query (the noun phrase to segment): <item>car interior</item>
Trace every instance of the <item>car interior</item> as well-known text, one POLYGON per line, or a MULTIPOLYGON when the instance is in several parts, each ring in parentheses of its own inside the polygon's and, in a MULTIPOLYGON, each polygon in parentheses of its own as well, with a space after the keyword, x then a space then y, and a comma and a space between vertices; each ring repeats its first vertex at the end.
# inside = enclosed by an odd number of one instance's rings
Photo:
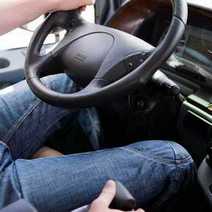
MULTIPOLYGON (((68 12, 59 12, 50 14, 35 32, 28 48, 14 48, 0 51, 0 90, 26 79, 31 90, 44 101, 55 106, 70 108, 96 107, 99 113, 103 131, 100 148, 107 148, 125 145, 138 141, 153 140, 167 140, 174 141, 185 147, 194 159, 197 169, 197 175, 196 184, 185 192, 178 194, 178 203, 172 203, 161 211, 212 211, 212 205, 212 2, 208 4, 191 2, 187 5, 185 0, 111 0, 105 1, 97 0, 95 7, 95 23, 90 23, 83 20, 78 11, 68 12), (69 76, 84 89, 72 94, 60 94, 45 87, 40 80, 41 77, 62 72, 69 76), (49 33, 55 34, 59 31, 65 31, 63 38, 53 44, 43 44, 49 33)), ((80 134, 69 133, 76 130, 72 126, 68 126, 56 132, 47 141, 47 145, 67 154, 94 150, 93 145, 84 141, 87 139, 82 130, 80 134), (70 139, 70 134, 76 136, 70 139), (62 140, 59 144, 55 141, 62 140)))

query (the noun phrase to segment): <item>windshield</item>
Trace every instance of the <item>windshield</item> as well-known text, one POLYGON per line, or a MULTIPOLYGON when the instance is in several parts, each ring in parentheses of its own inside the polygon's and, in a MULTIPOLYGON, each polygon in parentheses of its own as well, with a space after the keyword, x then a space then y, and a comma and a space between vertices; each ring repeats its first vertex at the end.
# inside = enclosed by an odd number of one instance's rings
POLYGON ((212 11, 212 0, 187 0, 188 3, 194 5, 204 8, 211 9, 212 11))

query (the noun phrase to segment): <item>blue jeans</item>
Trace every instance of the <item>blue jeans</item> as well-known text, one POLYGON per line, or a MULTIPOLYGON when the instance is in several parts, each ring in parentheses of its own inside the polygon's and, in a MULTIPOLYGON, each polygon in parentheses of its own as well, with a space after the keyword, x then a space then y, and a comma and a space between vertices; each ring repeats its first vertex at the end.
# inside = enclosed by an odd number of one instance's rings
MULTIPOLYGON (((0 143, 0 208, 19 199, 23 198, 29 201, 40 211, 68 211, 90 203, 99 194, 102 187, 108 179, 113 179, 121 181, 132 193, 136 198, 139 206, 146 206, 153 204, 159 206, 170 199, 179 192, 186 183, 193 177, 194 169, 192 158, 183 147, 175 143, 166 141, 149 141, 136 143, 128 146, 85 153, 69 155, 61 157, 27 160, 31 155, 44 145, 47 137, 57 130, 77 119, 82 128, 92 143, 94 148, 98 148, 98 142, 101 132, 100 124, 96 110, 94 108, 78 110, 69 110, 54 107, 43 102, 34 96, 28 88, 24 81, 13 86, 0 91, 0 139, 3 143, 0 143), (66 122, 60 121, 66 117, 66 122)), ((77 89, 72 81, 64 75, 60 74, 43 79, 45 84, 53 89, 63 92, 72 92, 77 89)))

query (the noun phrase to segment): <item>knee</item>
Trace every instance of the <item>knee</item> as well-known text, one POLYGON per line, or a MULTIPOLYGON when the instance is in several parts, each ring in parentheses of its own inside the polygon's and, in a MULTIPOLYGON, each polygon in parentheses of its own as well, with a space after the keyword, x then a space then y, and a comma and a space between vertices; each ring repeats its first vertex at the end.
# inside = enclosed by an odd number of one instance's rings
POLYGON ((173 153, 174 160, 176 165, 176 167, 178 174, 175 175, 183 176, 184 182, 185 185, 192 184, 195 182, 196 173, 196 169, 195 164, 191 156, 186 149, 182 146, 178 144, 173 142, 169 142, 170 148, 172 149, 173 153))
POLYGON ((180 164, 184 162, 187 163, 185 162, 189 163, 187 162, 193 163, 193 160, 191 156, 185 148, 179 144, 174 142, 168 142, 173 153, 173 157, 176 163, 176 164, 180 164))
POLYGON ((176 182, 180 187, 180 185, 184 186, 185 185, 191 184, 196 181, 195 180, 196 174, 196 170, 195 165, 191 156, 185 148, 178 144, 174 142, 164 141, 148 141, 144 142, 140 142, 132 145, 130 145, 131 150, 133 150, 142 155, 147 162, 148 163, 155 164, 152 166, 156 167, 160 167, 163 173, 161 173, 162 175, 170 178, 173 179, 172 183, 176 182))
POLYGON ((140 154, 145 155, 149 158, 150 158, 160 163, 167 164, 167 165, 171 164, 179 166, 188 166, 192 164, 193 164, 193 160, 191 156, 185 148, 178 144, 174 142, 166 141, 144 141, 146 142, 141 142, 134 144, 130 145, 130 148, 136 149, 140 154))

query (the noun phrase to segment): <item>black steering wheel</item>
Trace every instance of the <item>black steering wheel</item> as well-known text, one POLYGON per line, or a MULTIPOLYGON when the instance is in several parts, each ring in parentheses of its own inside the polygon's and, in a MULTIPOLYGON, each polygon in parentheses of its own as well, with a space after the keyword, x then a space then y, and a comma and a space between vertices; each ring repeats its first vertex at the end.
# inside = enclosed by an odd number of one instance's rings
POLYGON ((168 31, 163 41, 155 48, 149 44, 142 40, 124 32, 108 27, 86 22, 80 16, 80 11, 56 12, 51 14, 33 35, 27 54, 25 68, 25 75, 27 82, 34 94, 44 101, 55 106, 66 107, 86 107, 100 104, 104 101, 112 100, 122 94, 127 94, 131 91, 148 82, 152 76, 174 51, 184 32, 187 21, 188 11, 186 0, 172 0, 173 10, 173 17, 168 31), (42 82, 40 78, 47 75, 57 73, 58 68, 69 76, 84 89, 75 93, 69 94, 63 94, 52 90, 46 87, 42 82), (41 55, 41 48, 45 39, 54 27, 61 27, 68 31, 63 40, 49 53, 45 55, 41 55))

